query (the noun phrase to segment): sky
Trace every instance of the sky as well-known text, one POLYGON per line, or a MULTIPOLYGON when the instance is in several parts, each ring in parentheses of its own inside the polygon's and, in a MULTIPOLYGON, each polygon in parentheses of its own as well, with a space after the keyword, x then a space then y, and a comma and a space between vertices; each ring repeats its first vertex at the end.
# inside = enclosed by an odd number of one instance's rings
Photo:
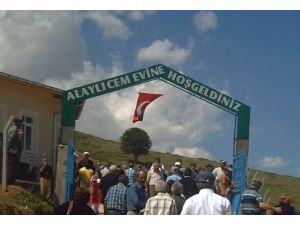
MULTIPOLYGON (((300 43, 300 11, 235 11, 215 10, 129 11, 120 10, 116 11, 2 11, 0 13, 0 71, 6 73, 66 90, 144 68, 161 63, 215 89, 223 92, 237 99, 251 107, 251 119, 249 151, 249 166, 259 170, 300 177, 299 136, 300 114, 299 101, 300 43)), ((118 141, 124 130, 133 127, 139 127, 148 133, 153 143, 152 150, 172 153, 197 158, 205 158, 217 161, 224 159, 232 162, 234 130, 234 116, 160 81, 155 81, 87 100, 80 118, 76 123, 77 130, 107 139, 118 141), (139 91, 165 94, 147 107, 144 116, 144 121, 133 124, 132 119, 139 91)))

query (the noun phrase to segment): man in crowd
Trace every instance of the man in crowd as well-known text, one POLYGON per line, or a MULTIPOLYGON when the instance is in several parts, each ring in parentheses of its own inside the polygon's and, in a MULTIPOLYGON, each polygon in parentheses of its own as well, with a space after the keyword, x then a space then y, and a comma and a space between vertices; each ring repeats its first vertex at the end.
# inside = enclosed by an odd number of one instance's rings
POLYGON ((95 171, 95 169, 93 161, 89 159, 90 155, 89 152, 84 152, 83 157, 84 155, 84 159, 81 160, 78 164, 78 170, 79 170, 84 167, 86 167, 86 169, 92 169, 94 173, 95 171))
POLYGON ((155 189, 155 185, 158 181, 163 180, 164 180, 164 177, 162 171, 159 170, 160 166, 158 161, 156 159, 153 163, 153 169, 150 169, 147 174, 147 182, 149 186, 150 197, 152 197, 156 195, 155 189))
POLYGON ((177 210, 177 214, 180 215, 181 212, 186 199, 183 196, 183 184, 177 181, 175 182, 174 182, 171 188, 171 194, 175 201, 177 210))
POLYGON ((248 189, 244 190, 241 196, 240 207, 242 216, 243 215, 260 215, 262 214, 262 210, 270 210, 274 211, 274 207, 268 204, 263 202, 262 196, 259 190, 261 188, 262 182, 259 180, 257 180, 253 179, 250 186, 248 189))
POLYGON ((196 163, 191 163, 189 167, 189 168, 191 171, 191 178, 195 180, 196 181, 197 176, 199 171, 198 171, 196 167, 196 163))
POLYGON ((89 152, 84 152, 83 154, 84 158, 79 162, 77 167, 78 169, 79 180, 78 181, 80 187, 83 187, 87 189, 90 187, 91 182, 92 174, 95 173, 95 169, 93 161, 89 159, 90 155, 89 152))
POLYGON ((183 177, 184 167, 182 165, 182 160, 181 159, 177 159, 175 163, 174 162, 174 166, 170 169, 172 170, 172 168, 177 167, 179 172, 178 175, 182 177, 183 177))
POLYGON ((225 173, 220 176, 220 195, 229 199, 230 200, 231 200, 233 193, 234 189, 234 185, 230 178, 230 177, 232 173, 232 168, 230 167, 226 167, 225 169, 225 173))
POLYGON ((190 169, 188 168, 186 168, 184 172, 184 178, 179 181, 179 182, 183 184, 183 194, 185 197, 187 199, 194 195, 199 193, 199 190, 196 184, 196 182, 195 180, 191 178, 192 173, 190 169))
POLYGON ((205 165, 204 171, 206 171, 213 172, 214 168, 214 166, 209 163, 205 165))
POLYGON ((42 165, 41 165, 39 170, 40 174, 40 187, 41 195, 45 197, 49 200, 50 200, 51 196, 51 191, 53 175, 53 171, 51 167, 48 163, 48 160, 44 158, 42 161, 42 165))
POLYGON ((216 167, 212 172, 215 178, 215 182, 216 192, 218 195, 220 192, 220 179, 222 174, 225 174, 226 167, 227 163, 228 162, 224 160, 220 160, 219 167, 216 167))
POLYGON ((274 208, 274 215, 294 215, 295 211, 295 209, 293 205, 292 206, 292 201, 289 195, 287 194, 281 194, 279 204, 277 204, 274 208))
POLYGON ((22 130, 22 120, 20 119, 14 119, 14 124, 8 131, 8 165, 7 170, 8 184, 12 184, 14 183, 19 171, 20 158, 21 156, 23 142, 23 138, 24 134, 22 130))
POLYGON ((108 191, 110 187, 111 187, 118 184, 119 183, 118 174, 117 176, 118 170, 116 165, 111 165, 109 168, 109 173, 102 178, 99 187, 102 195, 102 199, 99 201, 102 203, 104 203, 104 198, 105 200, 108 191))
POLYGON ((172 173, 171 175, 167 177, 166 182, 170 181, 168 180, 173 180, 174 182, 177 181, 181 180, 182 178, 180 174, 181 174, 180 169, 179 167, 175 166, 174 165, 171 169, 171 173, 172 173))
POLYGON ((213 192, 215 188, 214 183, 215 178, 212 173, 207 171, 203 171, 198 174, 197 179, 197 184, 199 189, 199 193, 187 199, 184 205, 182 210, 181 215, 230 215, 234 214, 231 204, 229 200, 213 192))
POLYGON ((166 194, 166 182, 162 181, 158 181, 155 185, 155 190, 157 194, 157 195, 152 197, 148 199, 146 204, 145 209, 144 215, 175 215, 177 214, 177 210, 175 200, 168 194, 166 194))
POLYGON ((128 167, 129 167, 125 172, 126 176, 127 175, 129 182, 128 181, 128 186, 130 186, 135 182, 136 176, 136 171, 133 169, 134 165, 132 162, 130 163, 129 163, 128 167))
POLYGON ((101 173, 102 177, 106 176, 109 172, 109 168, 111 165, 110 161, 109 163, 108 161, 101 170, 101 173))
POLYGON ((108 215, 126 215, 127 211, 127 195, 128 177, 124 174, 119 176, 119 183, 109 188, 105 200, 105 208, 107 212, 108 215))
POLYGON ((127 197, 127 215, 138 215, 143 208, 144 210, 146 202, 147 198, 146 191, 147 193, 146 184, 146 172, 142 170, 140 170, 137 174, 137 178, 135 183, 128 188, 127 197))

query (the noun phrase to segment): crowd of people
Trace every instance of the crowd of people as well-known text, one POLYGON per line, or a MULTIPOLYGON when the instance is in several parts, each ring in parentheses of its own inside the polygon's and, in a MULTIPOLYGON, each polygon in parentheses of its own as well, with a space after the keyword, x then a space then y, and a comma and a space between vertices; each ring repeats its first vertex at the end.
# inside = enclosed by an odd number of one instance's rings
MULTIPOLYGON (((74 192, 73 199, 61 205, 54 207, 53 214, 78 214, 131 215, 213 215, 229 215, 234 214, 231 203, 235 190, 235 185, 232 180, 232 166, 227 164, 226 160, 221 160, 216 168, 209 164, 204 168, 197 170, 196 164, 192 163, 184 168, 181 159, 177 160, 170 169, 170 173, 167 173, 164 166, 159 159, 154 160, 149 169, 140 164, 129 163, 125 165, 114 165, 110 162, 97 168, 92 161, 88 152, 84 152, 83 159, 78 162, 74 161, 74 192)), ((264 202, 260 189, 263 183, 259 180, 252 180, 249 187, 241 194, 240 205, 240 213, 244 215, 259 215, 266 214, 287 215, 296 214, 290 196, 286 194, 281 194, 279 203, 273 206, 264 202)), ((8 130, 8 184, 14 184, 19 170, 20 160, 24 136, 21 119, 14 119, 14 125, 8 130)), ((41 195, 51 201, 54 173, 46 158, 43 158, 40 166, 32 168, 28 175, 30 181, 39 181, 41 195)))
MULTIPOLYGON (((58 206, 54 207, 53 214, 60 215, 95 215, 99 214, 110 215, 230 215, 235 214, 231 204, 232 197, 235 190, 235 186, 232 180, 232 166, 227 164, 226 160, 221 160, 219 166, 215 168, 209 164, 203 168, 198 170, 196 164, 193 163, 184 168, 181 159, 177 160, 170 169, 170 173, 167 173, 164 166, 159 159, 154 160, 149 169, 139 164, 129 163, 125 165, 115 165, 110 162, 97 168, 92 161, 88 152, 84 152, 84 158, 79 162, 74 164, 74 180, 75 186, 73 199, 58 206)), ((283 194, 280 198, 280 202, 277 206, 272 206, 264 202, 261 194, 259 190, 262 184, 261 180, 253 180, 250 187, 243 192, 241 196, 240 213, 245 215, 264 214, 268 211, 275 215, 290 214, 294 214, 294 210, 289 195, 283 194)))

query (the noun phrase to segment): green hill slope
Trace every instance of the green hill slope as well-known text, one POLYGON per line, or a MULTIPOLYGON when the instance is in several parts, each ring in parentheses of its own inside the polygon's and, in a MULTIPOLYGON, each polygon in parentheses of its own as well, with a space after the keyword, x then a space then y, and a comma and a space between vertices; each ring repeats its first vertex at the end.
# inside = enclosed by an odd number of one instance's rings
MULTIPOLYGON (((75 147, 77 151, 82 153, 85 151, 91 152, 91 158, 99 165, 109 161, 115 164, 124 164, 133 159, 133 155, 123 153, 120 149, 120 143, 113 141, 100 138, 90 135, 78 132, 75 132, 75 147)), ((295 208, 300 209, 300 178, 289 176, 284 176, 261 171, 252 170, 249 176, 250 178, 254 176, 264 180, 264 184, 261 190, 264 196, 264 200, 272 204, 276 204, 281 193, 289 193, 294 201, 295 208)), ((150 151, 148 155, 140 156, 138 160, 149 167, 155 158, 160 158, 162 163, 164 164, 167 171, 179 157, 183 162, 183 166, 188 166, 191 162, 196 163, 198 168, 204 166, 209 163, 214 166, 218 166, 217 162, 199 158, 192 158, 166 153, 150 151)))
POLYGON ((39 195, 32 192, 19 186, 9 185, 6 193, 2 192, 2 187, 0 184, 0 215, 48 215, 52 214, 52 206, 49 202, 44 199, 39 195))

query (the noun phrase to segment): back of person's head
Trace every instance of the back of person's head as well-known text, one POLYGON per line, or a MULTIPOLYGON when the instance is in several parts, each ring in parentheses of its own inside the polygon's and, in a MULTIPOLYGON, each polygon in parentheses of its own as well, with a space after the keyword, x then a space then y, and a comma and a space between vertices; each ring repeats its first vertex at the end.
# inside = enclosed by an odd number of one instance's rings
POLYGON ((125 174, 121 174, 118 179, 119 179, 119 183, 123 183, 126 187, 128 184, 128 178, 125 174))
POLYGON ((158 181, 155 185, 155 189, 156 193, 166 193, 166 182, 159 180, 161 181, 158 181))
POLYGON ((250 188, 252 188, 258 190, 259 190, 262 184, 262 181, 257 179, 253 179, 251 182, 250 188))
POLYGON ((172 168, 171 166, 171 174, 174 174, 179 175, 180 174, 180 170, 177 166, 173 166, 172 168))
POLYGON ((210 171, 211 173, 214 169, 214 166, 209 163, 210 164, 205 165, 205 169, 204 170, 206 171, 210 171))
POLYGON ((169 180, 166 184, 166 192, 170 194, 171 194, 171 190, 173 183, 174 185, 174 180, 169 180))
POLYGON ((213 189, 214 185, 215 178, 213 174, 211 173, 213 172, 207 171, 202 171, 200 172, 199 172, 196 178, 197 182, 197 185, 200 190, 206 188, 208 188, 213 189))
POLYGON ((191 172, 190 168, 186 167, 188 168, 185 168, 183 175, 186 176, 191 176, 192 174, 192 170, 191 172))
POLYGON ((174 182, 171 188, 171 193, 174 195, 181 196, 183 193, 183 184, 179 183, 181 182, 175 181, 177 182, 174 182))
POLYGON ((134 167, 134 163, 130 162, 128 165, 129 168, 133 168, 134 167))
POLYGON ((90 198, 90 194, 88 190, 82 187, 78 187, 80 188, 75 189, 74 193, 73 200, 81 203, 86 204, 89 202, 90 198))
POLYGON ((117 174, 118 169, 119 168, 115 165, 111 165, 109 168, 109 173, 115 174, 116 172, 117 174))

